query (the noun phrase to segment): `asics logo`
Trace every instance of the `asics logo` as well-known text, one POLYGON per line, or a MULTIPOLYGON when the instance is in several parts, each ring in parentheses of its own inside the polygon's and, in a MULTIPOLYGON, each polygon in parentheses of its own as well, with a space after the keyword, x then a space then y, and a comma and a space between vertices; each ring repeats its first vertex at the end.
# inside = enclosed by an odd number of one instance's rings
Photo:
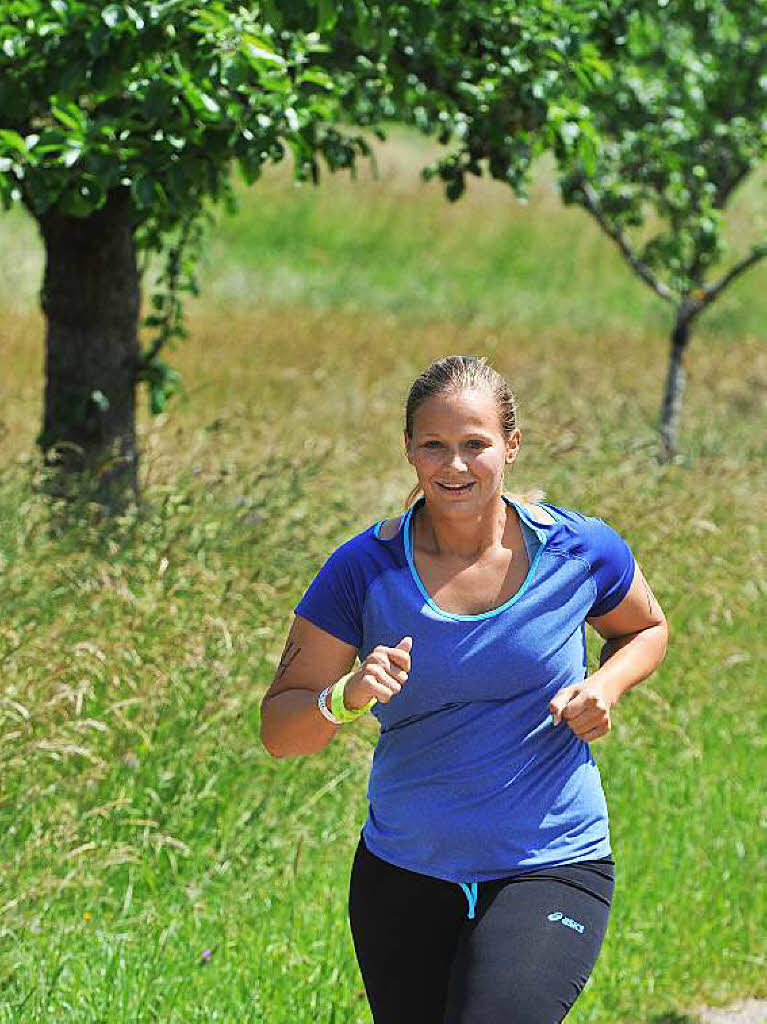
POLYGON ((581 934, 584 933, 585 929, 584 925, 564 915, 559 910, 548 914, 547 916, 549 921, 554 922, 559 922, 564 926, 576 931, 581 934))

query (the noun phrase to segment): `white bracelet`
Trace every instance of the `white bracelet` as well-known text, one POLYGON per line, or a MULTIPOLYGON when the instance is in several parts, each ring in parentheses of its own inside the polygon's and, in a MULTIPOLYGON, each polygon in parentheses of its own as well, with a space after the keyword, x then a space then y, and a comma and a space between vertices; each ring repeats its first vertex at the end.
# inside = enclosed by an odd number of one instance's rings
POLYGON ((317 705, 322 715, 330 722, 336 725, 343 724, 332 712, 327 705, 327 700, 333 684, 324 689, 318 694, 317 701, 317 705))

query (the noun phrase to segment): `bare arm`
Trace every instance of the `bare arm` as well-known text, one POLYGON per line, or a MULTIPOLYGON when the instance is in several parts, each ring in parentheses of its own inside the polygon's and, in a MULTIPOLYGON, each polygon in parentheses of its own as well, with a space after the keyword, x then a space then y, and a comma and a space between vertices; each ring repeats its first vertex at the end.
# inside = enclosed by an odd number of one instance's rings
POLYGON ((631 588, 619 605, 606 615, 587 621, 606 641, 600 654, 600 668, 588 678, 598 684, 613 706, 629 688, 645 679, 655 671, 665 657, 668 641, 668 625, 662 610, 645 579, 637 563, 631 588))
POLYGON ((587 620, 606 641, 602 649, 599 668, 583 682, 563 688, 551 701, 550 708, 556 725, 563 718, 580 739, 591 741, 599 738, 610 730, 612 708, 626 691, 652 674, 664 658, 668 641, 668 626, 661 608, 636 564, 631 588, 619 605, 605 615, 587 620))
POLYGON ((314 753, 323 749, 333 738, 339 727, 325 719, 317 707, 317 697, 321 690, 335 682, 350 670, 356 655, 356 649, 297 615, 293 622, 273 681, 261 702, 261 741, 270 754, 276 758, 314 753))
MULTIPOLYGON (((318 709, 317 697, 321 690, 332 685, 349 672, 357 653, 356 649, 299 616, 295 616, 274 680, 261 703, 261 740, 268 751, 276 758, 312 754, 324 748, 333 738, 339 727, 326 719, 318 709)), ((346 684, 343 693, 344 704, 348 710, 364 708, 371 699, 387 702, 400 691, 408 677, 412 639, 405 636, 395 648, 378 645, 373 650, 346 684)))

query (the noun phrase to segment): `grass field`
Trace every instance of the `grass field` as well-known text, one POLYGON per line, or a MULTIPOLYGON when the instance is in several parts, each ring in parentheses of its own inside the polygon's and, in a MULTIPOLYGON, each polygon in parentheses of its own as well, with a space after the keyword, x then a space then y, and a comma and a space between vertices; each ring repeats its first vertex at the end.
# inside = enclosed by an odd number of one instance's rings
MULTIPOLYGON (((0 458, 0 658, 3 668, 0 714, 0 1023, 370 1022, 344 916, 349 866, 366 807, 365 784, 376 733, 372 719, 347 727, 330 747, 313 758, 274 762, 258 742, 258 703, 278 659, 294 603, 334 544, 400 507, 413 481, 401 451, 402 408, 409 381, 433 357, 462 350, 486 354, 511 378, 519 399, 525 443, 508 489, 543 488, 552 501, 601 515, 628 537, 670 620, 673 642, 660 672, 622 701, 611 737, 595 746, 610 807, 619 886, 608 938, 593 978, 569 1019, 576 1024, 684 1024, 696 1005, 767 993, 765 757, 764 519, 767 352, 764 335, 766 267, 743 278, 701 324, 691 351, 679 460, 669 467, 655 462, 657 409, 665 370, 667 321, 662 305, 637 284, 582 214, 560 210, 544 168, 525 207, 486 182, 453 208, 415 174, 427 154, 419 143, 400 135, 380 157, 380 176, 296 191, 276 172, 244 199, 240 218, 219 223, 207 249, 204 297, 191 308, 191 337, 173 355, 188 387, 166 417, 141 420, 145 504, 107 529, 88 508, 68 520, 46 508, 38 493, 33 447, 40 412, 42 324, 34 305, 41 257, 32 228, 13 214, 0 221, 0 294, 7 314, 0 326, 0 458)), ((755 184, 738 199, 732 238, 748 235, 765 195, 755 184)))

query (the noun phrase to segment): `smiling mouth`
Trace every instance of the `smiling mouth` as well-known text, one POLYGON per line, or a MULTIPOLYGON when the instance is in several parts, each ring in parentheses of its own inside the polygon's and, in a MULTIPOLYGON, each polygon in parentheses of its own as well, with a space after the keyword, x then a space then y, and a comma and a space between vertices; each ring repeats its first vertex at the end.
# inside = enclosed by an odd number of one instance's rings
POLYGON ((444 491, 450 493, 467 493, 474 486, 473 482, 461 485, 454 486, 446 485, 437 481, 437 486, 444 491))

